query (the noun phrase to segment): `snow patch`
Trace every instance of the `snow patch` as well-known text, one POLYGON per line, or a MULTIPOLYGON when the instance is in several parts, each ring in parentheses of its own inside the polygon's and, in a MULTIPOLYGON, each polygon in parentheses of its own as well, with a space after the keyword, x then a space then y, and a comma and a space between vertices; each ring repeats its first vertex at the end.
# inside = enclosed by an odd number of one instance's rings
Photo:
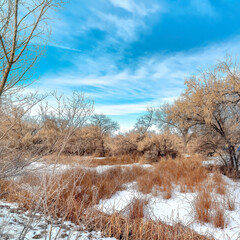
POLYGON ((24 239, 33 239, 48 240, 52 239, 83 240, 117 240, 114 238, 106 238, 102 237, 100 232, 89 232, 84 230, 84 226, 79 226, 72 223, 68 221, 63 221, 60 219, 48 219, 43 215, 37 212, 33 217, 30 212, 26 211, 26 213, 23 209, 19 208, 17 204, 0 201, 0 239, 4 239, 15 240, 20 239, 21 236, 24 236, 24 239))

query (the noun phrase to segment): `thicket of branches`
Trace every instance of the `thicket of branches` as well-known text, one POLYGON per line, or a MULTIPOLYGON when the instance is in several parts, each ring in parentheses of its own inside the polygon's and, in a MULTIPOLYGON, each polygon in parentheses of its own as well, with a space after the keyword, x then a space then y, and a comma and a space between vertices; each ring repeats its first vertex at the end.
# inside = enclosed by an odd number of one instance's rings
POLYGON ((203 71, 197 76, 193 76, 185 81, 186 89, 184 93, 172 104, 165 105, 159 108, 157 112, 156 118, 159 123, 166 126, 173 131, 178 132, 179 136, 182 136, 185 150, 187 150, 187 145, 192 138, 197 138, 196 152, 214 153, 220 157, 224 164, 229 169, 235 171, 239 177, 240 141, 240 68, 237 61, 233 61, 231 57, 227 57, 224 61, 220 61, 213 67, 203 71))
POLYGON ((230 57, 217 63, 213 68, 202 71, 199 75, 190 77, 185 81, 186 89, 182 95, 171 104, 165 104, 156 109, 148 108, 147 113, 138 119, 132 131, 127 133, 114 135, 119 128, 119 124, 103 114, 93 114, 93 102, 81 93, 74 92, 71 97, 64 97, 63 95, 51 94, 55 102, 51 107, 46 99, 47 95, 41 96, 37 94, 24 95, 16 94, 21 87, 22 89, 33 80, 30 76, 30 72, 39 58, 49 37, 48 12, 60 7, 64 1, 44 0, 21 1, 17 0, 5 0, 0 3, 0 125, 0 141, 1 177, 19 171, 25 164, 27 159, 36 159, 46 155, 53 154, 58 156, 62 154, 75 155, 95 155, 99 156, 116 155, 124 155, 143 156, 146 161, 157 161, 162 157, 169 156, 173 158, 182 153, 192 153, 192 146, 195 142, 195 152, 217 154, 228 168, 235 171, 239 176, 240 144, 240 67, 230 57), (152 131, 153 124, 161 130, 158 134, 152 131))
POLYGON ((84 156, 89 155, 102 156, 131 155, 135 157, 143 157, 147 161, 157 161, 163 157, 175 157, 180 154, 198 152, 218 155, 227 167, 239 174, 240 140, 240 126, 239 122, 240 116, 240 70, 238 65, 229 58, 215 65, 212 69, 201 72, 199 76, 194 76, 186 80, 186 90, 180 97, 171 104, 165 104, 156 109, 148 108, 146 114, 139 118, 131 131, 123 134, 117 133, 120 125, 103 114, 93 114, 93 102, 81 93, 74 92, 70 98, 62 95, 52 94, 55 104, 50 106, 46 97, 35 94, 26 96, 1 97, 1 130, 0 137, 1 145, 0 154, 2 161, 1 168, 5 175, 8 169, 14 169, 24 165, 25 159, 33 159, 52 154, 60 154, 84 156), (161 131, 157 133, 151 130, 153 125, 157 126, 161 131), (33 108, 37 117, 33 118, 31 112, 33 108))

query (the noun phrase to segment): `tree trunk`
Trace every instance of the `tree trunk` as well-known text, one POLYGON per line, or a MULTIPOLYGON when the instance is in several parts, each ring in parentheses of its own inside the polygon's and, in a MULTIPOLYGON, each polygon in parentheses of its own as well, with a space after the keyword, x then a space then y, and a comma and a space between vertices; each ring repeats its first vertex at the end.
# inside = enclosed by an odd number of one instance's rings
POLYGON ((101 152, 101 156, 104 157, 105 157, 105 152, 104 141, 102 137, 101 142, 101 148, 102 148, 101 152))
POLYGON ((187 140, 187 136, 185 135, 183 135, 183 145, 184 143, 183 149, 183 153, 187 154, 188 151, 187 150, 188 141, 187 140))
POLYGON ((239 177, 240 173, 239 175, 240 171, 239 173, 238 159, 236 154, 235 147, 231 145, 229 145, 228 150, 228 152, 230 160, 230 166, 232 169, 232 170, 236 171, 236 172, 239 177))

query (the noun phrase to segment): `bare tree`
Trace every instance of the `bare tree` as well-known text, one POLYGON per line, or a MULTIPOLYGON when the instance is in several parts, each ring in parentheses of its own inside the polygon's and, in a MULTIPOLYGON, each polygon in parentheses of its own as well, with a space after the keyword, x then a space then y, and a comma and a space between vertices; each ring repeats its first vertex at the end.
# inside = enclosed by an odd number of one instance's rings
POLYGON ((73 92, 70 97, 65 97, 63 94, 59 95, 55 92, 52 96, 54 100, 55 104, 49 105, 47 101, 41 104, 40 109, 39 115, 41 115, 44 126, 39 132, 38 135, 40 138, 43 137, 41 142, 44 144, 44 135, 48 138, 52 138, 53 140, 50 145, 54 145, 55 146, 50 148, 53 152, 57 152, 59 157, 64 150, 69 140, 75 133, 79 128, 83 127, 91 115, 93 111, 93 101, 89 98, 85 96, 82 92, 73 92), (50 128, 52 131, 52 136, 50 133, 50 128), (51 137, 56 136, 53 138, 51 137))
POLYGON ((65 97, 61 95, 54 94, 55 104, 49 105, 46 98, 44 105, 43 100, 46 96, 31 94, 24 99, 22 96, 19 101, 14 93, 14 99, 8 98, 1 109, 0 120, 0 179, 20 174, 24 168, 33 162, 35 162, 47 155, 52 155, 53 159, 53 163, 57 163, 59 157, 65 149, 71 137, 76 131, 84 125, 90 116, 93 110, 93 101, 85 96, 81 93, 74 92, 71 97, 65 97), (40 111, 37 115, 38 119, 34 118, 36 114, 38 107, 40 107, 40 111), (35 112, 31 114, 31 112, 35 107, 35 112))
POLYGON ((28 165, 31 162, 26 160, 30 155, 32 160, 35 160, 40 157, 40 149, 30 147, 26 152, 26 145, 29 139, 33 138, 32 132, 37 125, 32 121, 31 114, 32 109, 37 106, 37 104, 47 97, 47 95, 40 95, 36 93, 32 93, 27 95, 23 95, 5 96, 1 99, 0 108, 0 160, 0 179, 3 178, 16 175, 20 173, 24 167, 28 165))
POLYGON ((34 65, 41 55, 43 48, 47 41, 50 33, 47 23, 48 18, 47 14, 49 10, 60 6, 64 2, 61 0, 2 0, 0 3, 0 77, 0 98, 3 93, 19 84, 29 84, 29 78, 30 70, 32 70, 34 65))
POLYGON ((101 143, 101 149, 100 153, 103 157, 105 154, 104 138, 109 134, 110 134, 119 129, 119 124, 115 121, 114 121, 105 115, 103 114, 94 114, 90 119, 91 124, 97 126, 97 135, 101 143))
POLYGON ((227 60, 217 64, 211 69, 202 71, 201 75, 188 78, 185 83, 187 87, 183 97, 185 100, 185 107, 183 111, 187 121, 191 124, 195 125, 198 131, 206 136, 204 139, 205 143, 205 147, 209 146, 213 149, 218 152, 225 164, 235 171, 239 174, 239 164, 240 154, 238 150, 240 143, 239 134, 240 136, 240 107, 238 98, 239 90, 239 77, 240 69, 236 63, 233 67, 227 60))
POLYGON ((182 99, 178 99, 172 104, 165 104, 156 109, 155 116, 155 121, 158 127, 167 129, 179 134, 182 138, 183 142, 183 152, 186 153, 187 151, 187 146, 193 135, 193 131, 192 133, 191 129, 193 126, 192 122, 186 121, 185 106, 185 101, 182 99))
POLYGON ((150 129, 153 124, 154 116, 154 109, 152 108, 147 108, 147 113, 145 114, 139 118, 138 118, 136 123, 134 127, 134 131, 135 131, 143 135, 144 134, 150 129))
POLYGON ((229 104, 239 104, 240 102, 240 67, 238 61, 233 59, 232 56, 227 56, 224 61, 219 61, 216 67, 218 70, 224 74, 224 79, 226 83, 226 85, 224 89, 222 89, 225 100, 229 104))

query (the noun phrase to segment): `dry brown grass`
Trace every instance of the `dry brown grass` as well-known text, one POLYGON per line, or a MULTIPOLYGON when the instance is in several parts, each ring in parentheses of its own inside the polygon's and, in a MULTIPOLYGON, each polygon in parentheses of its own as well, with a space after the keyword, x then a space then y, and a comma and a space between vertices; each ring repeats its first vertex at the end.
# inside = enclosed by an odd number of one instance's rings
POLYGON ((69 165, 84 164, 86 162, 86 158, 78 156, 64 155, 63 154, 59 156, 57 154, 53 154, 51 155, 43 156, 42 161, 48 164, 52 164, 56 163, 60 164, 69 165))
MULTIPOLYGON (((199 161, 186 159, 168 160, 164 160, 149 169, 143 168, 137 165, 126 167, 118 167, 114 166, 106 171, 99 173, 94 170, 86 170, 79 168, 73 169, 52 177, 48 176, 41 181, 35 176, 28 175, 22 178, 19 184, 39 185, 42 188, 38 195, 33 194, 21 189, 20 185, 11 185, 7 188, 9 193, 4 196, 8 200, 19 202, 25 207, 32 208, 40 197, 43 199, 40 210, 55 217, 60 217, 78 223, 82 223, 90 229, 104 232, 104 236, 113 237, 120 239, 179 239, 208 239, 199 235, 185 227, 178 225, 171 227, 160 222, 148 221, 144 220, 144 207, 148 201, 142 200, 136 200, 130 205, 129 214, 124 217, 120 214, 106 215, 95 210, 94 207, 102 199, 110 198, 115 193, 123 189, 123 184, 137 180, 139 192, 150 193, 154 189, 163 193, 163 198, 167 199, 171 198, 172 191, 175 184, 180 185, 183 191, 193 191, 200 189, 195 205, 196 209, 196 216, 199 221, 206 222, 211 222, 216 226, 220 227, 225 226, 223 223, 224 215, 221 215, 221 211, 214 210, 215 215, 211 215, 210 212, 213 205, 213 201, 209 193, 210 189, 204 191, 203 183, 207 178, 208 174, 207 170, 202 167, 199 161), (216 220, 219 216, 219 222, 216 220)), ((213 178, 217 181, 220 178, 217 172, 213 178)), ((7 189, 1 182, 1 187, 7 189)), ((5 185, 10 184, 6 181, 5 185)), ((209 185, 209 188, 213 187, 209 185)))
POLYGON ((104 165, 116 165, 131 164, 136 163, 140 160, 137 157, 125 155, 117 157, 111 157, 99 158, 92 156, 75 156, 63 155, 59 156, 55 155, 49 155, 45 157, 41 160, 49 164, 55 163, 67 165, 76 165, 94 167, 104 165))
MULTIPOLYGON (((146 220, 143 219, 144 215, 144 207, 147 203, 147 201, 143 199, 134 201, 130 206, 130 211, 127 217, 122 216, 121 214, 115 213, 111 215, 104 214, 92 208, 87 207, 92 206, 95 201, 93 201, 88 198, 82 198, 71 189, 68 188, 71 179, 67 180, 67 185, 63 186, 59 185, 57 191, 51 194, 48 191, 48 197, 53 197, 47 201, 49 201, 44 210, 53 211, 52 214, 64 217, 65 220, 70 220, 78 224, 84 224, 87 230, 91 231, 93 230, 102 232, 105 237, 114 237, 117 239, 123 239, 134 240, 138 239, 147 240, 157 240, 161 239, 166 240, 204 240, 211 239, 198 234, 184 226, 177 224, 174 226, 170 226, 158 221, 146 220)), ((89 172, 83 181, 86 187, 88 186, 90 181, 89 176, 93 176, 89 172)), ((20 198, 14 198, 13 201, 25 201, 23 196, 20 198)), ((34 206, 26 205, 25 207, 31 208, 34 206)), ((113 174, 113 172, 106 174, 109 176, 113 174)), ((59 183, 57 178, 56 186, 59 183)), ((12 185, 8 187, 12 189, 12 185)), ((54 186, 52 190, 56 187, 54 186)))
POLYGON ((216 170, 215 172, 214 170, 213 178, 214 186, 216 190, 217 193, 221 195, 225 195, 226 193, 226 184, 222 177, 221 173, 219 172, 221 171, 216 170))
POLYGON ((196 198, 195 205, 196 215, 196 219, 201 222, 207 222, 207 223, 211 221, 211 216, 210 212, 213 202, 212 198, 209 192, 209 189, 205 188, 203 188, 198 194, 196 198))
POLYGON ((115 165, 130 164, 137 163, 138 161, 138 159, 136 157, 125 155, 117 157, 107 157, 103 159, 98 159, 94 158, 90 160, 89 165, 89 166, 93 166, 108 165, 115 165))
POLYGON ((155 170, 149 173, 149 171, 145 172, 146 173, 142 175, 137 178, 138 188, 139 191, 145 194, 151 193, 154 186, 160 186, 162 185, 163 177, 161 173, 155 170))
POLYGON ((231 196, 232 197, 228 196, 226 198, 226 205, 228 210, 231 211, 235 210, 236 206, 235 205, 236 199, 235 198, 231 196))
POLYGON ((132 182, 136 177, 145 174, 146 170, 139 166, 134 166, 129 168, 113 167, 106 171, 99 173, 93 170, 88 170, 88 171, 81 169, 70 170, 60 175, 55 177, 51 184, 50 183, 47 192, 47 198, 48 206, 54 206, 54 208, 49 209, 50 213, 60 217, 65 216, 71 220, 75 221, 89 208, 99 203, 100 200, 109 198, 115 193, 123 189, 123 184, 125 183, 132 182), (65 208, 66 202, 70 202, 69 208, 65 208))
POLYGON ((166 200, 171 198, 172 196, 172 190, 173 188, 171 183, 164 185, 162 189, 163 194, 163 198, 166 199, 166 200))
POLYGON ((170 159, 165 159, 167 160, 162 160, 158 163, 154 165, 154 169, 152 172, 148 172, 142 176, 137 179, 139 192, 140 191, 144 193, 148 193, 152 192, 153 187, 157 187, 161 191, 162 191, 167 199, 171 197, 172 186, 173 184, 180 185, 180 191, 185 192, 189 191, 192 192, 198 190, 203 181, 207 179, 208 175, 208 171, 202 166, 201 161, 189 159, 178 159, 174 160, 170 159))
POLYGON ((196 219, 201 222, 206 223, 212 223, 215 227, 223 229, 227 226, 228 222, 228 220, 225 213, 226 209, 229 210, 229 208, 234 208, 235 206, 235 202, 229 199, 229 197, 221 196, 223 197, 219 199, 213 194, 212 196, 210 193, 215 185, 216 183, 213 186, 210 182, 206 187, 202 186, 202 189, 199 191, 195 201, 195 203, 196 219))
POLYGON ((133 220, 136 219, 140 219, 144 218, 145 214, 144 213, 144 208, 147 204, 149 202, 145 199, 135 199, 130 205, 128 209, 128 217, 133 220))
POLYGON ((29 191, 22 189, 21 185, 20 185, 13 181, 9 180, 0 180, 0 199, 3 199, 9 202, 16 202, 20 204, 22 208, 23 207, 27 207, 32 208, 33 206, 32 195, 29 191))
POLYGON ((142 219, 141 215, 137 215, 141 218, 135 218, 124 217, 117 213, 110 215, 105 215, 107 214, 93 212, 92 215, 88 216, 88 219, 91 219, 88 226, 92 229, 103 232, 103 235, 107 237, 115 237, 116 239, 133 240, 169 240, 201 240, 214 239, 203 236, 196 233, 188 228, 181 225, 182 224, 177 224, 173 226, 168 225, 158 221, 146 220, 142 219))
POLYGON ((227 220, 225 214, 225 209, 218 205, 218 206, 215 207, 215 209, 214 213, 212 217, 212 222, 215 227, 219 228, 224 229, 224 228, 227 224, 227 220))

